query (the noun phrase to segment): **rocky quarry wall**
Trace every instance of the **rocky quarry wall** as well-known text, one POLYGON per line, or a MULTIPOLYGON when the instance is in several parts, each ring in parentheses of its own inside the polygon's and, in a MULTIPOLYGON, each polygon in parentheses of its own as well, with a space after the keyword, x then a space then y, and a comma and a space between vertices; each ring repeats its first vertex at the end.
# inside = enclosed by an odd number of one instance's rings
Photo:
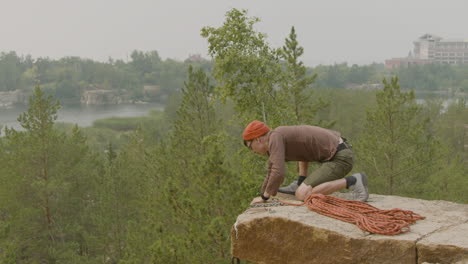
POLYGON ((0 109, 5 108, 10 108, 19 103, 23 104, 27 102, 30 95, 30 92, 25 92, 18 90, 14 90, 16 91, 0 91, 0 109))
POLYGON ((117 104, 122 103, 122 98, 118 96, 116 91, 112 90, 90 90, 88 91, 84 91, 81 96, 80 103, 86 105, 94 105, 113 104, 117 104))

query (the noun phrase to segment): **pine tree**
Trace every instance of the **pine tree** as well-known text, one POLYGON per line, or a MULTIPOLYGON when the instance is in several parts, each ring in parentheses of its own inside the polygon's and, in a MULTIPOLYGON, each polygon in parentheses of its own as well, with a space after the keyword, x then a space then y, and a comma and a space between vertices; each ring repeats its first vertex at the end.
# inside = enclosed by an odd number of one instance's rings
POLYGON ((85 139, 81 136, 77 128, 70 137, 54 129, 54 122, 57 118, 57 111, 60 105, 51 97, 46 97, 40 88, 36 87, 33 95, 30 100, 29 107, 18 119, 25 131, 16 131, 12 129, 5 129, 4 149, 8 154, 4 159, 4 172, 0 193, 6 193, 6 202, 1 210, 5 211, 7 220, 10 224, 8 233, 5 239, 12 241, 10 247, 17 263, 53 263, 58 262, 79 263, 87 259, 84 239, 81 235, 80 229, 85 225, 86 218, 83 214, 84 208, 91 203, 89 193, 88 177, 93 175, 93 168, 87 163, 90 161, 88 151, 84 143, 85 139))
POLYGON ((187 148, 192 150, 188 153, 187 152, 183 156, 189 158, 204 154, 203 144, 199 144, 208 136, 217 132, 219 125, 215 117, 214 100, 214 86, 210 84, 209 78, 201 69, 194 71, 191 65, 189 66, 188 73, 188 81, 185 82, 185 87, 182 91, 182 100, 177 111, 177 118, 174 123, 174 132, 171 139, 175 147, 183 144, 187 148), (180 143, 179 134, 185 135, 184 136, 180 143))
POLYGON ((435 165, 441 170, 432 173, 428 182, 427 187, 431 194, 430 199, 441 199, 466 203, 468 202, 468 198, 465 193, 468 187, 468 182, 465 177, 468 173, 468 168, 466 165, 468 161, 468 153, 466 145, 468 134, 468 128, 465 121, 468 120, 468 108, 465 99, 459 99, 449 105, 445 111, 438 111, 438 121, 434 129, 440 139, 441 143, 439 150, 441 157, 435 165))
MULTIPOLYGON (((314 102, 312 97, 313 93, 311 86, 314 82, 318 74, 307 75, 306 68, 299 59, 304 53, 303 47, 299 46, 297 39, 297 35, 293 26, 288 38, 286 38, 285 43, 281 50, 281 56, 285 61, 286 69, 284 82, 282 82, 283 90, 290 99, 290 106, 292 110, 294 118, 290 124, 290 125, 322 123, 315 120, 315 116, 318 111, 326 107, 327 105, 324 101, 320 99, 314 102)), ((331 124, 325 124, 325 126, 330 126, 331 124)))
POLYGON ((360 169, 366 171, 369 177, 371 191, 386 194, 395 194, 416 196, 424 193, 424 184, 427 180, 427 176, 433 169, 433 161, 439 158, 436 148, 438 142, 428 130, 429 120, 420 120, 418 116, 422 108, 416 104, 413 92, 401 92, 397 77, 393 77, 390 82, 383 80, 384 89, 376 93, 377 107, 367 110, 367 121, 365 125, 365 130, 356 144, 357 161, 360 169))
MULTIPOLYGON (((154 209, 150 219, 146 221, 147 225, 153 226, 158 231, 155 235, 155 240, 149 247, 152 262, 159 263, 169 262, 174 263, 225 263, 229 257, 229 236, 230 228, 241 208, 242 195, 238 191, 241 185, 239 180, 232 172, 227 162, 225 143, 228 139, 216 114, 216 104, 213 94, 213 87, 209 82, 208 76, 201 70, 194 70, 189 67, 189 77, 182 92, 183 96, 172 131, 169 145, 158 148, 149 153, 155 163, 154 173, 158 173, 158 193, 154 193, 153 199, 148 202, 147 206, 154 209)), ((132 257, 141 260, 141 256, 132 257)))

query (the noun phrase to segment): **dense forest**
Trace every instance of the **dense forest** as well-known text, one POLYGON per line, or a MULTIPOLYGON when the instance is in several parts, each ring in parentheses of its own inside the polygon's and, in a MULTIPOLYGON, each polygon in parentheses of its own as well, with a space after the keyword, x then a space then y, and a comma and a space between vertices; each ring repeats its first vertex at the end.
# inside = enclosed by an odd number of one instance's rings
POLYGON ((157 51, 145 52, 135 50, 131 53, 129 62, 111 59, 107 62, 98 62, 88 59, 84 59, 77 57, 68 57, 56 60, 45 58, 34 59, 30 56, 19 56, 14 52, 0 53, 0 91, 32 91, 36 84, 40 84, 45 93, 54 97, 65 103, 79 103, 81 95, 84 91, 97 89, 108 90, 113 90, 132 101, 149 99, 156 100, 166 100, 168 95, 182 87, 186 76, 188 64, 209 70, 211 63, 198 56, 193 56, 182 62, 170 59, 162 60, 159 56, 157 51), (146 98, 143 89, 144 85, 157 86, 161 88, 157 98, 146 98))
MULTIPOLYGON (((67 57, 55 60, 47 58, 41 58, 33 59, 30 55, 20 56, 13 52, 0 52, 0 91, 16 91, 31 92, 36 84, 40 84, 45 93, 59 99, 61 103, 70 104, 78 104, 84 91, 100 89, 114 91, 128 102, 143 101, 153 101, 166 102, 171 94, 180 91, 186 78, 189 65, 203 69, 209 73, 215 62, 204 58, 199 55, 192 55, 183 62, 170 59, 162 60, 157 51, 145 52, 134 50, 127 61, 110 59, 106 62, 101 62, 75 57, 67 57), (144 90, 144 86, 155 86, 160 88, 155 96, 148 97, 144 90)), ((433 64, 394 69, 385 69, 384 64, 375 64, 359 66, 343 64, 323 65, 305 68, 308 74, 318 74, 314 84, 314 88, 330 88, 373 89, 380 88, 381 80, 393 76, 399 76, 401 86, 403 90, 414 90, 418 92, 442 92, 446 96, 453 96, 461 93, 466 96, 468 92, 468 65, 449 65, 433 64)), ((280 60, 279 64, 285 64, 286 60, 280 60)))
MULTIPOLYGON (((228 263, 230 259, 230 230, 237 216, 247 208, 252 198, 257 195, 265 173, 266 158, 255 155, 242 145, 241 135, 244 125, 255 119, 267 122, 270 127, 303 124, 318 125, 340 131, 352 143, 357 162, 353 172, 365 171, 369 175, 369 192, 467 203, 468 111, 466 102, 462 97, 446 106, 441 99, 429 99, 423 104, 416 103, 414 90, 437 90, 447 87, 466 92, 466 68, 434 65, 386 72, 381 65, 359 66, 336 65, 308 68, 300 61, 304 50, 297 41, 294 26, 280 49, 269 46, 265 35, 255 30, 255 25, 259 20, 240 10, 233 9, 227 13, 222 27, 204 27, 200 33, 208 41, 211 60, 202 63, 162 61, 156 53, 133 52, 131 62, 115 61, 101 63, 75 58, 68 58, 56 61, 18 57, 13 53, 2 54, 0 62, 0 90, 11 90, 34 86, 27 111, 17 118, 25 130, 2 129, 0 140, 0 263, 228 263), (56 123, 60 99, 76 97, 78 90, 91 85, 107 85, 113 89, 135 90, 135 98, 140 98, 140 87, 145 84, 161 85, 162 89, 174 90, 163 111, 153 111, 147 117, 99 120, 91 129, 56 123), (359 85, 379 83, 380 89, 343 89, 349 84, 359 85), (17 60, 12 69, 10 60, 17 60)), ((286 183, 296 177, 296 165, 290 162, 286 183)))

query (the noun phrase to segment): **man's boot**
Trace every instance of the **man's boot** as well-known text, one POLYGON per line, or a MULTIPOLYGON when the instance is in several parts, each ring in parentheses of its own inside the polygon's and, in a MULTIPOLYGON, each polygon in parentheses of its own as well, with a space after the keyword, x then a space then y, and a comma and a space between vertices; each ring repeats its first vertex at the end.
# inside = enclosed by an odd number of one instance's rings
POLYGON ((290 194, 294 195, 299 186, 297 180, 295 180, 289 185, 284 187, 280 187, 278 190, 278 192, 289 194, 290 194))
POLYGON ((349 187, 349 189, 351 192, 353 196, 353 200, 356 200, 366 202, 369 196, 368 191, 367 175, 363 172, 359 173, 356 173, 352 175, 356 178, 356 183, 349 187))

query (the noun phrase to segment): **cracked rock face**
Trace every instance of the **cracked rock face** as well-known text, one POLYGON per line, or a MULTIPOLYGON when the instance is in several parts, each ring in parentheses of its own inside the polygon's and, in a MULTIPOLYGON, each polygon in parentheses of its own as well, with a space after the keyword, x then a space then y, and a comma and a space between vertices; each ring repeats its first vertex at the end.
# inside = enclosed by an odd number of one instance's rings
MULTIPOLYGON (((431 201, 393 196, 371 195, 368 202, 375 207, 382 209, 398 208, 413 211, 427 218, 412 225, 410 232, 394 236, 371 234, 363 231, 354 225, 321 215, 311 211, 307 207, 283 206, 249 208, 243 214, 239 215, 231 233, 231 248, 232 256, 260 264, 286 263, 290 264, 299 263, 413 263, 468 263, 468 205, 442 201, 431 201)), ((294 202, 294 196, 279 194, 278 199, 294 202)))

